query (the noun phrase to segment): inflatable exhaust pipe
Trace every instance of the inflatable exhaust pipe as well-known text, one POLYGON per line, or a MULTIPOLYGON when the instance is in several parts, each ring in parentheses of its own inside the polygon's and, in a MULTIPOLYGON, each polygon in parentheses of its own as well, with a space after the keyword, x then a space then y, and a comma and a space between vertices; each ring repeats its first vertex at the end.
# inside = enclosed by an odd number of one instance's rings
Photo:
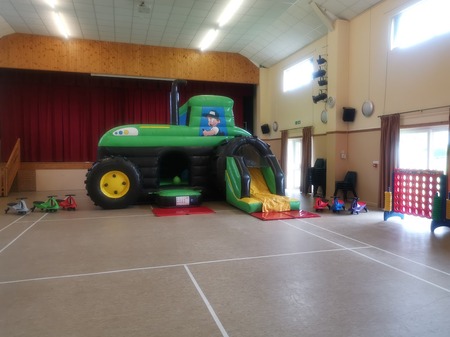
POLYGON ((170 124, 173 125, 178 125, 179 123, 179 98, 178 85, 181 84, 186 85, 188 81, 184 80, 174 80, 172 83, 171 91, 170 96, 170 124))

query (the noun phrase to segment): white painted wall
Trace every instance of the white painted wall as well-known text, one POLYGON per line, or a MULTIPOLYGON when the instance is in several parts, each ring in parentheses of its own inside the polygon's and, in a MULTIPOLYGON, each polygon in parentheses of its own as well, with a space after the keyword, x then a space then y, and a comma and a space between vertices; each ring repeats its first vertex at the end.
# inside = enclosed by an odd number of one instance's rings
POLYGON ((52 191, 61 190, 66 191, 81 190, 85 189, 84 183, 87 170, 85 169, 47 169, 43 170, 39 169, 41 170, 36 170, 36 191, 52 191))
MULTIPOLYGON (((279 130, 299 128, 294 122, 301 119, 301 127, 312 126, 317 139, 314 151, 322 154, 326 153, 328 169, 327 180, 327 190, 332 194, 334 187, 334 181, 341 179, 347 170, 358 171, 359 193, 368 203, 377 204, 378 192, 379 171, 371 165, 374 160, 379 160, 380 120, 379 116, 383 115, 422 109, 422 112, 401 115, 402 124, 406 125, 425 123, 448 122, 450 97, 450 34, 410 48, 390 51, 390 27, 392 18, 409 5, 413 4, 417 0, 387 0, 349 22, 343 21, 336 22, 334 31, 324 38, 295 53, 278 64, 266 70, 260 79, 261 85, 271 94, 258 96, 258 104, 265 107, 266 114, 263 119, 270 124, 275 119, 280 126, 279 130), (320 122, 320 114, 325 104, 314 104, 311 97, 319 89, 315 83, 292 93, 284 94, 282 90, 282 75, 285 68, 308 57, 312 56, 316 59, 320 55, 327 55, 329 80, 328 94, 336 98, 336 107, 328 110, 329 117, 326 125, 320 122), (350 123, 342 123, 342 110, 343 106, 354 107, 357 111, 355 121, 350 123), (361 107, 365 100, 374 101, 375 113, 370 117, 362 116, 361 107), (347 153, 347 159, 339 159, 339 153, 343 148, 347 153), (438 109, 428 110, 436 107, 445 107, 438 109)), ((267 138, 275 140, 281 136, 279 132, 272 132, 267 138)))

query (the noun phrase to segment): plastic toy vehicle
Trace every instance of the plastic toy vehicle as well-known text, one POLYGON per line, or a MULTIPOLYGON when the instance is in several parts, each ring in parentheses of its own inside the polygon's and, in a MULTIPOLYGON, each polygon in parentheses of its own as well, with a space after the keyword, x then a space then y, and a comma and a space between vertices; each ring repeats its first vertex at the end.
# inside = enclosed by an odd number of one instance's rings
MULTIPOLYGON (((284 175, 268 144, 253 136, 247 131, 235 126, 233 111, 233 99, 224 96, 202 95, 192 97, 178 109, 178 93, 177 84, 181 82, 177 80, 172 83, 171 100, 171 124, 139 124, 118 126, 106 132, 99 140, 98 147, 97 160, 87 172, 85 183, 87 194, 95 204, 105 209, 125 208, 139 201, 154 201, 165 206, 187 206, 200 203, 203 198, 217 199, 226 195, 235 206, 249 212, 260 211, 261 203, 249 197, 250 178, 249 167, 261 169, 264 178, 272 194, 284 195, 284 175), (174 193, 165 193, 170 189, 174 193)), ((290 202, 291 209, 299 208, 299 203, 290 202)))
POLYGON ((77 206, 77 204, 74 198, 75 194, 67 194, 65 198, 66 199, 57 199, 60 208, 68 210, 76 210, 77 206))
POLYGON ((30 210, 27 206, 26 202, 25 201, 26 198, 24 197, 19 197, 21 198, 17 198, 18 202, 14 202, 6 204, 9 206, 5 209, 5 215, 9 211, 11 210, 20 215, 24 215, 30 212, 30 210))
POLYGON ((45 201, 35 201, 33 202, 33 206, 30 211, 34 211, 37 208, 43 211, 48 212, 56 212, 60 207, 57 200, 56 201, 56 196, 52 195, 47 197, 49 198, 45 201))
POLYGON ((330 208, 333 212, 334 213, 338 213, 343 210, 345 210, 345 205, 344 201, 339 199, 337 196, 333 196, 333 201, 330 206, 330 208))
POLYGON ((330 206, 328 202, 324 201, 321 197, 316 197, 315 202, 313 207, 316 211, 320 211, 327 208, 329 210, 330 210, 330 206))
POLYGON ((353 200, 349 210, 351 214, 358 214, 363 210, 365 210, 365 212, 368 212, 367 206, 365 202, 359 201, 359 198, 355 197, 353 200))

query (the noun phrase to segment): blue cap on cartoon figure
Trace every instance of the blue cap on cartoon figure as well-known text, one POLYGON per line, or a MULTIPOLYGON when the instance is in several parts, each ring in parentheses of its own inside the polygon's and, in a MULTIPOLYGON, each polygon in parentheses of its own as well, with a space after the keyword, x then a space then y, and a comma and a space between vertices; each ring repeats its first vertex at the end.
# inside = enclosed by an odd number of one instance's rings
POLYGON ((212 117, 218 119, 219 119, 219 115, 215 110, 211 110, 208 112, 209 113, 204 116, 207 117, 212 117))

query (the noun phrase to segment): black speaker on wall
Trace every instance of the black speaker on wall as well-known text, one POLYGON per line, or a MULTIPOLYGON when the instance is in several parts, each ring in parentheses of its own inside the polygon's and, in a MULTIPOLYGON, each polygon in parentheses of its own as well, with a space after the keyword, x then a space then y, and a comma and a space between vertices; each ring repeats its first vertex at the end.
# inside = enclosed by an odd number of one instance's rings
POLYGON ((353 122, 355 118, 356 113, 356 109, 354 108, 344 107, 343 110, 343 121, 346 122, 353 122))
POLYGON ((265 124, 261 125, 261 130, 263 134, 267 134, 270 133, 270 128, 268 124, 265 124))

